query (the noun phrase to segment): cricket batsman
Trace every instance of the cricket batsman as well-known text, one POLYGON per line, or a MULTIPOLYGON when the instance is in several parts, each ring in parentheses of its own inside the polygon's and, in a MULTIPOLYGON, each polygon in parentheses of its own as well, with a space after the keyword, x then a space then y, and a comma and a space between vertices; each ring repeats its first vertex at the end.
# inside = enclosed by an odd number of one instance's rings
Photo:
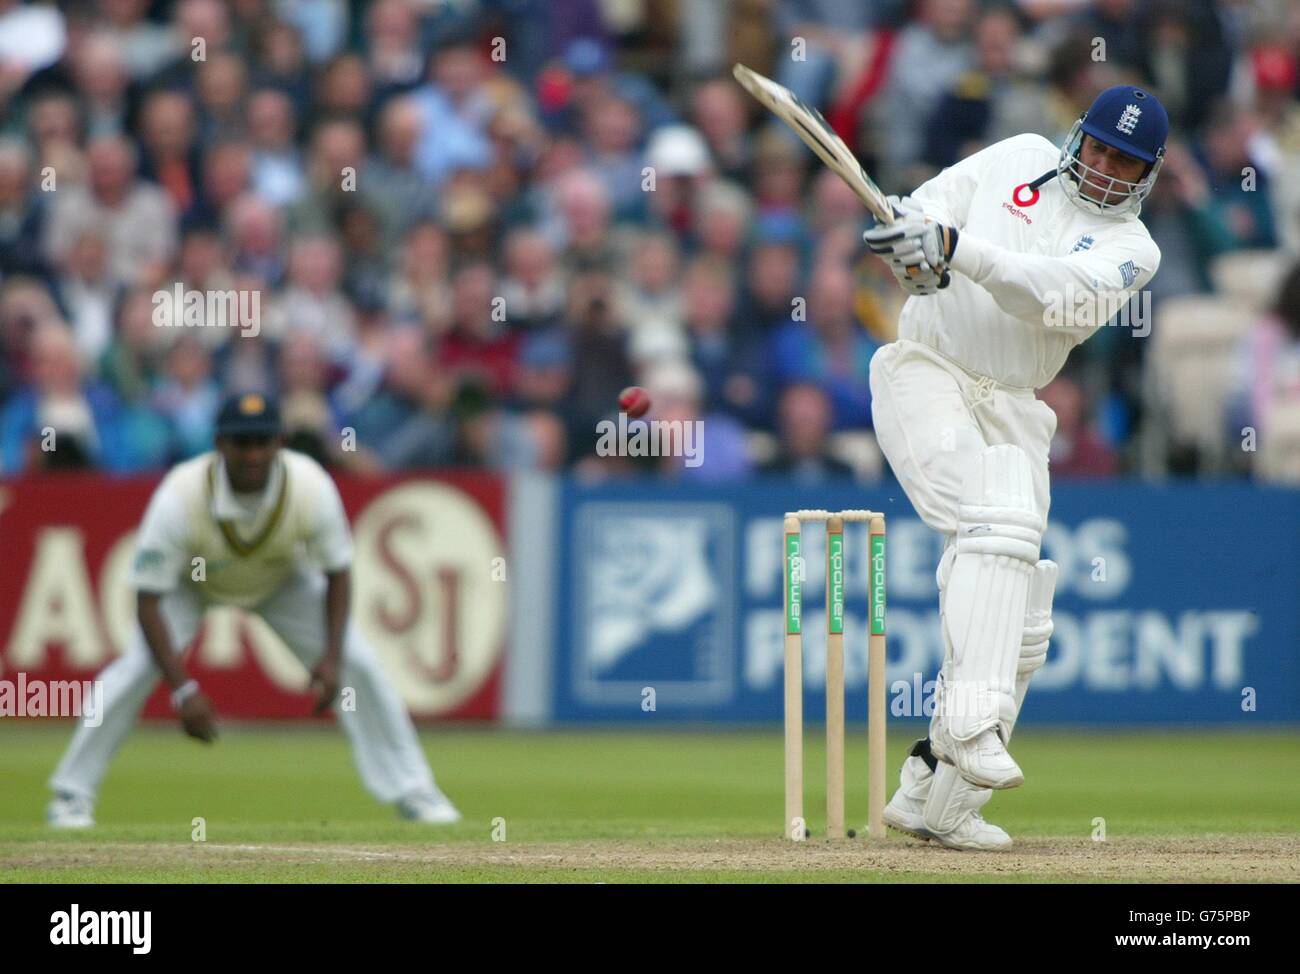
POLYGON ((355 705, 336 709, 365 786, 379 801, 395 803, 401 817, 429 824, 451 824, 461 815, 436 786, 406 710, 349 613, 352 538, 338 489, 324 469, 305 455, 281 447, 278 403, 260 394, 248 392, 225 401, 216 420, 216 450, 177 465, 153 493, 140 529, 130 578, 137 593, 138 620, 126 652, 98 676, 104 687, 102 724, 79 726, 49 783, 55 794, 46 817, 52 827, 82 828, 94 825, 94 800, 110 760, 134 724, 160 677, 170 686, 170 699, 186 734, 210 744, 218 736, 212 704, 185 668, 183 657, 210 605, 234 606, 262 616, 309 671, 317 714, 334 704, 341 686, 351 689, 355 705))
POLYGON ((890 197, 899 219, 864 233, 867 248, 888 261, 909 297, 899 316, 899 338, 874 355, 870 369, 873 421, 881 449, 919 516, 946 539, 937 571, 944 655, 928 737, 912 746, 883 819, 892 828, 957 849, 996 850, 1011 846, 1008 834, 979 815, 994 790, 1017 787, 1024 778, 1008 747, 1032 675, 1046 660, 1057 565, 1039 554, 1050 503, 1048 457, 1057 417, 1034 393, 1054 379, 1071 350, 1103 326, 1157 271, 1161 254, 1137 216, 1162 167, 1168 116, 1153 93, 1126 84, 1103 91, 1074 125, 1060 149, 1035 133, 1013 137, 979 151, 920 186, 909 198, 890 197))

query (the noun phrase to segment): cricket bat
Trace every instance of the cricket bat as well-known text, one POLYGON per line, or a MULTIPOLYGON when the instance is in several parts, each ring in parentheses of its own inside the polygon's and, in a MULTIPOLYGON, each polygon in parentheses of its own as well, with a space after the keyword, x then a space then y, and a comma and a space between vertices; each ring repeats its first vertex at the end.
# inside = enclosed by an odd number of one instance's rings
MULTIPOLYGON (((895 214, 885 195, 874 182, 847 146, 816 109, 809 106, 787 88, 737 62, 733 69, 733 75, 741 86, 788 125, 818 156, 833 171, 848 185, 880 224, 892 224, 895 220, 895 214)), ((939 287, 946 287, 951 277, 945 269, 939 287)))
POLYGON ((848 185, 879 222, 891 224, 894 220, 894 212, 886 198, 846 145, 817 110, 809 106, 783 86, 741 64, 736 64, 733 69, 733 76, 749 93, 780 118, 848 185))

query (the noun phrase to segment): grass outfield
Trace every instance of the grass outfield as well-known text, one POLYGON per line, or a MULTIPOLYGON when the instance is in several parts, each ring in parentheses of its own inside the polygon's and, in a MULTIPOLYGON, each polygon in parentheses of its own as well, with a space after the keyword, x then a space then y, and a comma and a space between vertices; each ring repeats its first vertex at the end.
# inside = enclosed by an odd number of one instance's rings
MULTIPOLYGON (((1087 734, 1025 728, 1017 735, 1015 755, 1027 774, 1025 787, 995 796, 983 812, 1018 840, 1012 853, 958 854, 893 833, 884 841, 826 841, 818 830, 824 826, 824 760, 814 728, 808 734, 806 807, 815 838, 801 844, 774 835, 782 815, 780 730, 656 733, 598 730, 533 733, 455 728, 421 734, 440 783, 466 815, 462 825, 437 829, 402 822, 363 792, 342 734, 332 729, 227 725, 218 745, 205 749, 169 725, 146 726, 129 739, 109 773, 97 808, 98 828, 80 833, 52 833, 42 825, 46 780, 69 736, 68 725, 3 721, 0 729, 0 882, 11 882, 866 881, 1300 881, 1300 735, 1294 732, 1087 734), (206 819, 206 842, 191 841, 194 817, 206 819), (1105 819, 1105 842, 1092 840, 1097 818, 1105 819), (493 841, 494 819, 504 822, 505 841, 493 841)), ((865 820, 865 740, 853 739, 849 747, 849 823, 860 830, 865 820)), ((911 736, 900 733, 889 738, 891 764, 901 756, 911 736)))

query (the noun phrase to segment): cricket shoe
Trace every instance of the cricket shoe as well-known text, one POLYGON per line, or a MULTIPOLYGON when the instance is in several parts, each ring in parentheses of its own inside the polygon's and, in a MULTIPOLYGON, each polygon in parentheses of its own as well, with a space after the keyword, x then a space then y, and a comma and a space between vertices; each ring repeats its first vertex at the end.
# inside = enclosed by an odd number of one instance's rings
POLYGON ((56 794, 47 807, 46 816, 47 825, 53 828, 64 829, 82 829, 95 826, 93 800, 84 796, 63 792, 56 794))
POLYGON ((900 774, 900 785, 883 811, 882 817, 887 827, 924 841, 936 841, 949 848, 967 851, 996 851, 1009 848, 1013 842, 1004 830, 984 820, 977 810, 991 798, 991 790, 976 788, 964 780, 951 765, 935 764, 938 774, 931 771, 927 757, 932 761, 927 740, 922 739, 913 746, 900 774), (934 828, 926 818, 927 806, 933 804, 930 812, 934 828), (930 797, 938 781, 942 794, 930 797))
POLYGON ((942 762, 936 764, 934 772, 930 775, 921 826, 936 841, 949 848, 966 851, 1001 851, 1011 847, 1012 841, 1009 835, 1001 828, 984 820, 979 811, 992 797, 992 790, 975 786, 961 776, 955 766, 942 762))
POLYGON ((950 736, 943 719, 934 719, 930 734, 930 744, 933 755, 941 761, 954 765, 965 780, 978 787, 999 790, 1017 787, 1024 782, 1024 774, 1009 753, 995 729, 989 728, 979 733, 972 740, 961 742, 950 736))
POLYGON ((919 754, 918 748, 925 741, 918 741, 905 761, 900 774, 900 785, 884 808, 881 816, 888 827, 916 838, 927 841, 934 837, 924 825, 924 810, 930 787, 932 775, 926 762, 919 754))
POLYGON ((438 791, 413 793, 399 800, 397 806, 400 817, 406 820, 433 825, 449 825, 461 821, 462 815, 448 799, 438 791))

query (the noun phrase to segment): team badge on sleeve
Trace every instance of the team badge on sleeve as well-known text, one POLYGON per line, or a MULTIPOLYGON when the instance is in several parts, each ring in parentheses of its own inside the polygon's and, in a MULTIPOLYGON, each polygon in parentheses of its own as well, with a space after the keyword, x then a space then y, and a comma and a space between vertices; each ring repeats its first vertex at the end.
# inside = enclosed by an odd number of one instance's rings
POLYGON ((1117 267, 1122 277, 1124 287, 1128 287, 1132 285, 1136 278, 1136 269, 1133 261, 1127 261, 1117 267))

